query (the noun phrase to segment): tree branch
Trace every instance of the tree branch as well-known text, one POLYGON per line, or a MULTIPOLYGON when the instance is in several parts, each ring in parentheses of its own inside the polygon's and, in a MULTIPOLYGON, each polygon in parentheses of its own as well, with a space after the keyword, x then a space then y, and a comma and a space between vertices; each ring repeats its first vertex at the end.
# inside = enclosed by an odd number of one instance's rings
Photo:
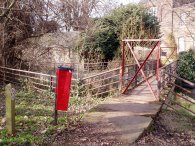
POLYGON ((16 0, 13 0, 9 7, 8 8, 8 9, 3 12, 0 16, 0 22, 2 18, 7 17, 7 16, 9 13, 11 9, 12 7, 13 9, 14 4, 15 6, 16 0))

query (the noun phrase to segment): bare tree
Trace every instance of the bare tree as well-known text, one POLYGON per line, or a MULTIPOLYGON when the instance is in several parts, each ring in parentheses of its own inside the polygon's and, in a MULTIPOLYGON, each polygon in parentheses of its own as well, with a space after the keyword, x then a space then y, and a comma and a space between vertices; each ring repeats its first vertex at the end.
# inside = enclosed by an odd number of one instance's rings
POLYGON ((99 0, 60 0, 58 3, 57 9, 59 10, 58 12, 61 16, 60 15, 62 23, 63 24, 66 31, 75 30, 84 30, 87 28, 91 15, 92 11, 96 8, 97 4, 101 1, 99 0))
POLYGON ((1 63, 4 65, 13 65, 20 61, 20 57, 18 57, 22 54, 22 50, 19 50, 13 49, 14 46, 21 43, 21 42, 27 38, 41 35, 45 33, 50 32, 57 31, 58 27, 57 23, 54 21, 48 19, 48 11, 47 2, 49 1, 35 0, 24 1, 20 0, 9 0, 3 1, 4 0, 0 1, 0 26, 1 34, 3 34, 0 39, 0 45, 1 63))
MULTIPOLYGON (((22 48, 16 49, 15 50, 16 46, 21 46, 25 39, 40 36, 46 33, 54 32, 62 30, 63 31, 69 31, 73 30, 77 31, 81 31, 85 30, 89 27, 93 12, 98 12, 100 9, 100 5, 105 8, 104 5, 109 3, 106 3, 102 0, 41 0, 0 0, 0 33, 4 35, 0 35, 0 63, 4 65, 8 65, 12 66, 20 62, 21 62, 22 48)), ((112 0, 108 0, 109 2, 112 0)))

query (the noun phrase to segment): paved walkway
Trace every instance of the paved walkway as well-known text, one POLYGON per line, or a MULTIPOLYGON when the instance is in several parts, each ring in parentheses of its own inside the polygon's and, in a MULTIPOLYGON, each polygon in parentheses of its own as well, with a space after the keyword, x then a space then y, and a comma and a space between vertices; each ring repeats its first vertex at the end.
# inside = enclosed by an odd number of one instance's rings
MULTIPOLYGON (((103 103, 99 105, 84 116, 83 122, 91 124, 100 125, 105 125, 103 126, 99 126, 98 125, 96 133, 104 135, 105 140, 106 139, 116 139, 124 143, 130 144, 134 142, 135 142, 135 140, 139 138, 144 131, 150 124, 152 122, 152 118, 151 117, 157 113, 160 107, 160 103, 156 101, 156 100, 152 95, 149 90, 145 82, 142 85, 132 91, 130 95, 124 95, 117 97, 112 98, 104 103, 103 103)), ((153 78, 148 81, 152 82, 153 89, 156 87, 156 83, 154 79, 155 78, 153 78)))

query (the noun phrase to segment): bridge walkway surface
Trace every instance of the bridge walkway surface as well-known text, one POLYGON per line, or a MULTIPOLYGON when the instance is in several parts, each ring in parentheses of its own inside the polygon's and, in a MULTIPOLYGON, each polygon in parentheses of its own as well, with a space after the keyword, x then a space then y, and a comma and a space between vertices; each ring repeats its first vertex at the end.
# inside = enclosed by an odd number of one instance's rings
MULTIPOLYGON (((103 103, 100 104, 84 115, 82 122, 86 124, 98 126, 95 129, 94 134, 98 134, 102 138, 108 140, 116 139, 120 142, 126 143, 128 145, 136 141, 142 134, 146 128, 150 125, 152 121, 152 117, 159 111, 161 105, 152 95, 146 83, 141 84, 141 85, 134 89, 126 95, 122 95, 117 97, 113 97, 103 103)), ((154 77, 149 80, 153 90, 157 91, 157 83, 154 77)))

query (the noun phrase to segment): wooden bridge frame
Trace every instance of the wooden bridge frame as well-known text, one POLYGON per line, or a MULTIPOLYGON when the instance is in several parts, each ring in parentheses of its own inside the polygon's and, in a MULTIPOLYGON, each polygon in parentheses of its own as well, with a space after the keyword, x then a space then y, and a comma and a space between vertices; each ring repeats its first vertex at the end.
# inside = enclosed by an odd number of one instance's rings
POLYGON ((160 48, 160 39, 124 39, 126 40, 122 40, 122 79, 124 75, 125 63, 125 51, 126 45, 132 54, 139 68, 135 74, 126 87, 122 92, 124 94, 126 93, 129 87, 140 72, 142 72, 141 73, 149 88, 152 94, 157 100, 159 99, 155 94, 142 68, 143 68, 147 61, 150 57, 153 52, 156 48, 158 49, 157 54, 157 59, 156 74, 156 78, 158 82, 159 80, 159 76, 160 60, 160 55, 161 57, 160 48), (134 45, 133 47, 132 42, 155 42, 155 43, 154 47, 153 47, 148 55, 142 64, 140 64, 135 54, 134 49, 134 45))

